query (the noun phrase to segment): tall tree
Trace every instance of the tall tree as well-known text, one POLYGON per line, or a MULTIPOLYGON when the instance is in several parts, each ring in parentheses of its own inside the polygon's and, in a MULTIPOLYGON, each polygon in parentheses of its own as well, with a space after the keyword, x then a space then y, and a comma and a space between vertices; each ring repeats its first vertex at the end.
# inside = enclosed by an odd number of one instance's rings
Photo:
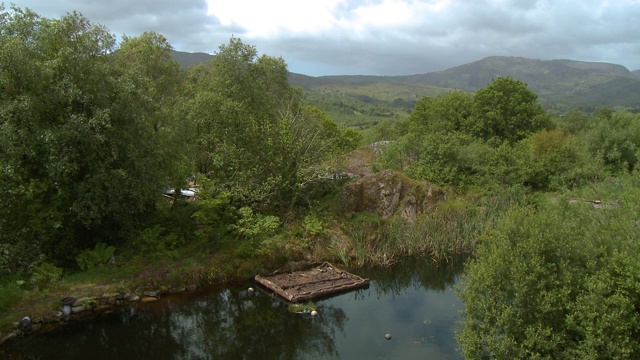
POLYGON ((448 133, 456 131, 461 131, 463 124, 467 123, 471 115, 472 99, 472 95, 459 91, 455 91, 433 98, 429 97, 425 97, 419 100, 411 114, 410 119, 410 130, 414 133, 448 133))
POLYGON ((0 29, 0 109, 0 132, 3 139, 0 146, 3 163, 0 175, 0 237, 18 253, 27 247, 32 255, 43 253, 55 259, 70 259, 79 248, 92 246, 99 241, 114 241, 137 216, 153 206, 159 185, 159 170, 155 138, 140 109, 141 99, 114 60, 115 39, 104 27, 91 24, 86 18, 75 12, 53 20, 40 17, 31 11, 13 8, 9 11, 2 10, 0 29))
POLYGON ((157 132, 170 121, 172 104, 175 98, 180 74, 180 66, 172 56, 172 47, 164 36, 153 32, 145 32, 138 37, 129 37, 125 35, 116 53, 120 68, 125 72, 127 80, 139 93, 140 98, 139 109, 150 125, 157 132))
POLYGON ((136 102, 136 108, 131 110, 137 112, 146 125, 151 127, 159 144, 157 150, 163 162, 161 166, 165 171, 167 186, 176 188, 184 186, 189 176, 193 174, 190 167, 189 154, 185 149, 185 144, 189 138, 181 113, 176 107, 178 100, 178 92, 182 74, 179 63, 173 58, 172 53, 173 48, 163 35, 153 32, 145 32, 136 37, 124 36, 115 55, 120 75, 126 85, 135 90, 136 102))
POLYGON ((490 142, 497 146, 506 141, 512 144, 552 125, 549 117, 545 112, 541 105, 537 103, 537 95, 527 88, 526 84, 510 77, 497 77, 488 86, 477 91, 473 98, 472 115, 463 125, 463 132, 467 133, 490 142))
POLYGON ((339 129, 332 120, 315 110, 303 107, 301 92, 288 85, 288 72, 285 62, 281 59, 257 54, 255 47, 243 43, 240 39, 231 38, 228 44, 223 45, 208 64, 190 69, 184 84, 184 112, 189 119, 197 171, 210 177, 221 190, 229 191, 241 202, 256 206, 291 205, 303 186, 313 178, 312 171, 319 161, 335 153, 351 133, 339 129))

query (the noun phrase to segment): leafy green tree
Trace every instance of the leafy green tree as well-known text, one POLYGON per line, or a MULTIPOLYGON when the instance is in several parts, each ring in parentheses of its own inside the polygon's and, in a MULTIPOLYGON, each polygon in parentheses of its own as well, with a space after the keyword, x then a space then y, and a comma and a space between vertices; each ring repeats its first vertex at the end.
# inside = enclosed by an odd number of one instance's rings
POLYGON ((547 152, 544 157, 531 154, 527 145, 518 143, 543 129, 551 127, 550 119, 536 101, 537 96, 526 88, 526 84, 511 78, 497 78, 489 85, 472 96, 463 92, 455 91, 435 98, 425 97, 419 101, 410 117, 409 134, 386 152, 382 160, 383 166, 391 166, 392 158, 404 168, 410 176, 443 184, 462 186, 482 186, 488 184, 548 186, 550 175, 560 165, 551 163, 552 151, 547 152), (550 169, 545 166, 557 165, 550 169))
MULTIPOLYGON (((411 160, 403 170, 413 178, 426 180, 440 184, 448 184, 460 186, 467 186, 476 184, 480 181, 479 177, 485 173, 487 155, 493 150, 482 142, 466 134, 458 132, 453 132, 448 134, 434 133, 428 133, 423 136, 410 136, 404 139, 401 144, 404 148, 406 154, 411 160)), ((386 151, 384 157, 395 155, 392 150, 387 156, 386 151)))
POLYGON ((559 127, 567 132, 575 135, 578 134, 584 130, 588 129, 590 122, 590 116, 584 112, 577 109, 575 109, 566 116, 558 120, 559 127))
POLYGON ((409 117, 402 117, 404 118, 388 119, 384 120, 372 127, 362 130, 362 142, 365 144, 372 144, 381 141, 394 141, 400 139, 409 132, 409 117))
POLYGON ((184 111, 189 121, 189 127, 193 135, 190 145, 195 157, 195 168, 198 172, 209 176, 220 190, 232 194, 240 207, 247 205, 268 208, 277 205, 283 209, 295 204, 305 186, 318 179, 319 164, 339 152, 352 148, 359 139, 354 132, 337 126, 334 121, 316 109, 303 106, 301 92, 289 86, 287 66, 282 59, 264 55, 258 56, 255 47, 242 43, 241 39, 231 38, 228 44, 222 45, 212 60, 206 65, 191 68, 186 78, 183 90, 184 102, 184 111))
POLYGON ((410 117, 410 130, 415 133, 442 133, 459 132, 463 130, 463 125, 470 121, 471 112, 473 99, 471 95, 460 91, 455 91, 433 98, 429 97, 425 97, 419 100, 410 117))
POLYGON ((506 143, 503 143, 492 151, 487 153, 486 164, 486 170, 487 182, 497 184, 503 186, 524 185, 529 177, 530 170, 530 157, 528 147, 526 143, 521 142, 512 146, 506 143))
POLYGON ((531 162, 531 170, 528 179, 525 181, 534 188, 545 189, 552 187, 559 188, 567 182, 573 183, 579 179, 570 179, 569 176, 574 173, 571 171, 576 168, 583 159, 586 154, 580 151, 575 136, 558 129, 552 130, 543 130, 531 136, 526 143, 529 147, 529 151, 531 162))
POLYGON ((3 161, 0 177, 0 239, 13 248, 15 254, 27 251, 33 258, 43 253, 58 261, 65 259, 72 261, 75 252, 100 242, 114 242, 138 216, 153 208, 159 187, 160 169, 156 152, 157 146, 149 125, 143 121, 139 95, 114 61, 115 39, 104 27, 92 24, 78 13, 70 13, 57 20, 41 18, 32 11, 13 8, 6 12, 3 7, 0 19, 0 106, 0 155, 3 161))
POLYGON ((145 32, 137 37, 130 37, 125 35, 115 54, 119 62, 118 66, 125 72, 127 81, 139 92, 138 107, 149 124, 157 132, 166 127, 171 120, 171 106, 176 96, 180 73, 180 65, 172 57, 172 47, 164 36, 153 32, 145 32))
POLYGON ((473 98, 472 115, 462 125, 463 132, 488 141, 493 144, 498 145, 505 141, 512 144, 552 125, 550 119, 545 113, 541 105, 537 103, 537 95, 527 88, 526 84, 510 77, 497 77, 488 86, 477 91, 473 98))
POLYGON ((186 186, 186 181, 193 173, 190 166, 189 155, 184 145, 188 140, 190 135, 177 108, 179 86, 182 74, 178 63, 172 56, 172 47, 164 36, 153 32, 145 32, 139 36, 135 37, 124 36, 115 54, 118 68, 122 71, 121 77, 127 86, 136 90, 137 104, 136 109, 141 119, 153 129, 159 145, 157 149, 163 162, 160 168, 165 169, 167 185, 172 188, 181 188, 186 186))

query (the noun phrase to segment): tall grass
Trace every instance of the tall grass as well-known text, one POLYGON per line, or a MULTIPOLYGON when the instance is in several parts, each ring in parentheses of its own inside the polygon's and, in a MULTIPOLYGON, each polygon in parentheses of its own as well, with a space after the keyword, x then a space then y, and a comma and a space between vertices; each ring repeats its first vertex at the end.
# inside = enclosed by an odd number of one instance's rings
POLYGON ((366 222, 352 222, 345 224, 343 234, 345 239, 333 241, 332 250, 341 261, 349 266, 380 265, 387 266, 392 264, 402 257, 418 255, 427 256, 437 262, 446 261, 458 256, 473 254, 477 248, 479 235, 494 224, 502 212, 515 204, 533 204, 536 200, 520 188, 504 189, 500 188, 489 192, 475 199, 455 200, 445 203, 435 212, 422 214, 414 222, 398 217, 387 219, 380 218, 366 222))

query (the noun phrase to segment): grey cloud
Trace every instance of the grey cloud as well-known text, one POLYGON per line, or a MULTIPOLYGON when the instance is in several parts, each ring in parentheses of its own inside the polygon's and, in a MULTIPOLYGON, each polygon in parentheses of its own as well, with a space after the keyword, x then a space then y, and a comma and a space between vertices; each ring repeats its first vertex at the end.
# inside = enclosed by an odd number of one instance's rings
POLYGON ((104 25, 116 36, 124 35, 135 36, 145 31, 155 31, 165 36, 176 49, 187 51, 198 51, 211 52, 234 33, 241 33, 243 29, 223 27, 215 17, 207 16, 207 5, 205 0, 187 1, 161 0, 143 0, 139 1, 121 0, 71 0, 61 1, 39 0, 24 0, 22 6, 31 8, 43 16, 56 18, 74 10, 80 12, 94 23, 104 25))
MULTIPOLYGON (((43 16, 56 17, 74 9, 80 11, 93 22, 105 25, 116 35, 126 34, 134 36, 144 31, 155 31, 164 35, 177 50, 213 53, 233 35, 256 47, 259 52, 284 58, 291 70, 313 75, 330 74, 363 74, 396 75, 422 73, 440 70, 493 55, 520 56, 542 59, 568 58, 577 60, 613 62, 624 65, 633 70, 640 68, 640 41, 637 36, 640 31, 640 3, 612 1, 605 7, 603 1, 590 0, 578 1, 563 0, 451 1, 450 6, 415 23, 409 23, 389 29, 374 29, 357 38, 346 29, 339 29, 322 34, 305 36, 292 34, 276 38, 245 38, 246 31, 238 27, 223 27, 215 17, 206 15, 207 5, 205 0, 182 1, 164 0, 155 1, 105 0, 22 0, 20 6, 30 7, 43 16)), ((371 1, 351 1, 339 4, 338 18, 342 20, 353 19, 353 12, 359 4, 367 4, 371 1)))

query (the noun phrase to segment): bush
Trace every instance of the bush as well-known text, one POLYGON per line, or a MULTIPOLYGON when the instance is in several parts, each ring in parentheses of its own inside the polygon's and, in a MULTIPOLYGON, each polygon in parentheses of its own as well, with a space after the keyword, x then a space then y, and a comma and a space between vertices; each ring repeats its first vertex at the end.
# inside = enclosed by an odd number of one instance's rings
POLYGON ((409 145, 415 149, 409 153, 411 160, 404 171, 411 177, 417 179, 421 179, 440 184, 447 184, 461 186, 467 186, 478 182, 481 175, 486 171, 486 164, 487 154, 493 150, 482 142, 466 134, 454 132, 449 134, 439 133, 428 134, 409 145))
POLYGON ((251 208, 247 207, 239 208, 240 218, 236 224, 232 226, 238 235, 238 239, 240 242, 236 248, 236 253, 241 256, 248 256, 252 255, 262 242, 270 236, 273 236, 281 225, 280 219, 276 216, 270 215, 255 214, 251 208))
POLYGON ((636 166, 638 162, 640 153, 637 149, 640 149, 640 115, 624 111, 619 111, 612 114, 608 113, 601 114, 593 117, 594 126, 581 137, 592 155, 600 158, 610 167, 614 169, 622 168, 628 170, 633 170, 636 166))
POLYGON ((638 303, 640 296, 640 265, 636 262, 640 252, 639 234, 636 215, 640 209, 640 193, 637 180, 629 176, 595 188, 604 205, 594 209, 588 202, 571 203, 566 197, 557 204, 540 205, 538 210, 528 207, 515 207, 503 216, 493 231, 485 232, 481 238, 481 246, 475 259, 469 262, 459 290, 460 295, 465 305, 463 325, 457 335, 464 357, 471 359, 500 358, 554 358, 558 359, 593 358, 635 358, 640 351, 640 344, 636 340, 640 335, 640 315, 638 303), (620 196, 623 200, 613 201, 620 196))
POLYGON ((113 246, 108 246, 103 243, 98 243, 93 250, 88 249, 81 252, 76 258, 77 263, 81 270, 92 270, 97 267, 102 266, 108 263, 114 253, 116 248, 113 246))
POLYGON ((30 281, 31 285, 40 288, 47 286, 60 280, 62 276, 63 269, 55 266, 47 262, 43 262, 33 269, 30 281))
POLYGON ((152 227, 141 230, 134 241, 134 246, 137 249, 147 257, 154 258, 165 259, 167 260, 176 258, 178 246, 182 243, 176 234, 168 233, 163 226, 157 225, 152 227))

